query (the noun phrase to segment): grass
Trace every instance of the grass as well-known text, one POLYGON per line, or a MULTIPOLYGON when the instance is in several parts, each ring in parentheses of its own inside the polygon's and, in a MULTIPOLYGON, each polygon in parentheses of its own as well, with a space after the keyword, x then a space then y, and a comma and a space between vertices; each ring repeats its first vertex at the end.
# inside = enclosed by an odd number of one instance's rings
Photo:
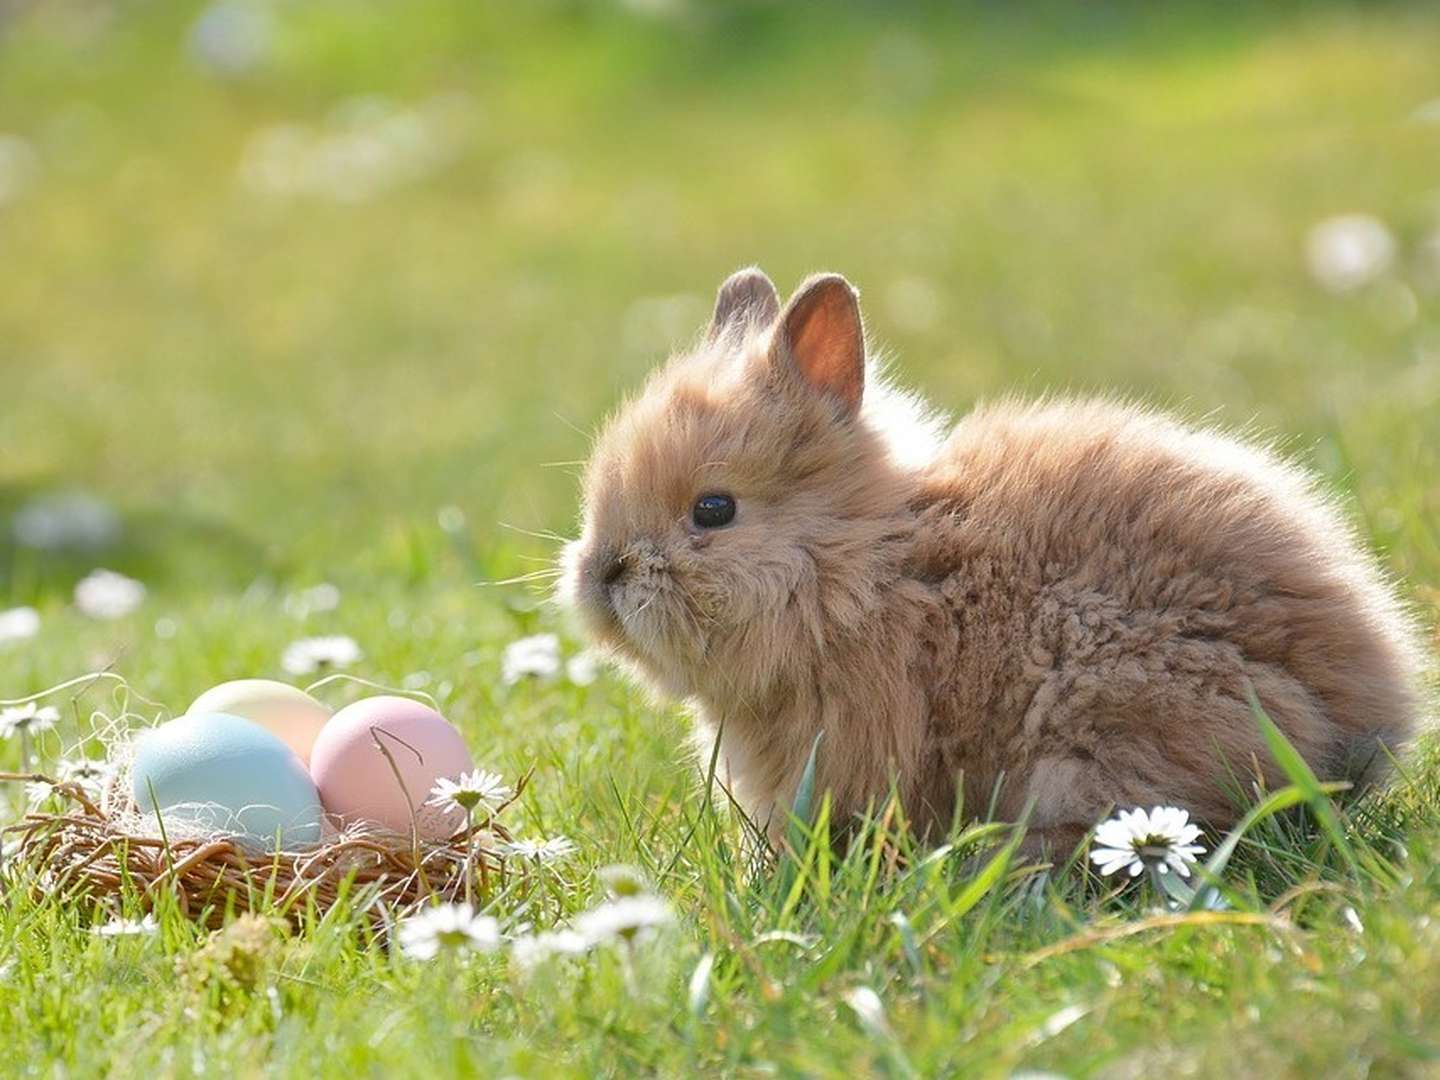
MULTIPOLYGON (((573 523, 574 471, 589 430, 670 346, 694 333, 723 274, 758 260, 785 286, 816 267, 842 269, 863 288, 871 333, 898 357, 901 376, 955 411, 995 393, 1108 389, 1277 436, 1340 494, 1430 627, 1440 606, 1440 320, 1434 172, 1440 130, 1415 116, 1439 91, 1433 72, 1440 22, 1425 5, 916 5, 901 17, 878 8, 694 2, 675 16, 580 0, 529 5, 373 0, 277 6, 277 47, 263 71, 222 78, 186 57, 193 5, 35 4, 8 16, 0 46, 0 131, 28 139, 41 161, 32 186, 0 209, 0 606, 36 605, 41 634, 0 653, 0 698, 21 697, 99 667, 122 673, 147 718, 229 677, 278 674, 281 651, 297 636, 345 632, 366 652, 355 674, 434 693, 486 765, 535 776, 512 824, 581 844, 543 912, 501 901, 503 919, 560 922, 598 898, 597 866, 636 864, 680 912, 679 925, 628 963, 617 953, 521 979, 500 956, 425 966, 387 955, 340 912, 285 940, 261 934, 219 946, 164 909, 156 936, 102 940, 85 931, 93 913, 12 887, 0 912, 0 1072, 7 1074, 1004 1075, 1025 1069, 1087 1075, 1423 1075, 1440 1068, 1432 1018, 1440 1008, 1440 763, 1426 750, 1387 795, 1336 811, 1298 778, 1312 809, 1258 821, 1224 872, 1230 911, 1156 916, 1154 895, 993 861, 1007 834, 957 832, 950 853, 891 862, 893 818, 838 854, 801 833, 798 859, 758 876, 746 871, 741 822, 705 796, 679 747, 685 719, 608 675, 592 686, 499 680, 503 645, 534 630, 566 630, 530 589, 478 585, 534 570, 573 523), (332 131, 334 106, 360 94, 448 110, 449 156, 366 202, 255 193, 236 176, 256 132, 281 122, 332 131), (1315 221, 1352 210, 1376 214, 1397 236, 1395 267, 1361 291, 1334 296, 1305 274, 1304 237, 1315 221), (9 516, 37 494, 76 488, 100 494, 121 514, 123 539, 102 552, 37 552, 13 542, 9 516), (69 603, 74 581, 97 564, 138 576, 150 589, 141 612, 112 624, 84 620, 69 603), (321 581, 340 586, 339 608, 297 617, 284 598, 321 581), (844 1003, 858 986, 879 993, 884 1027, 844 1003)), ((100 687, 71 701, 48 757, 120 705, 100 687)), ((19 764, 18 745, 3 743, 0 771, 19 764)))

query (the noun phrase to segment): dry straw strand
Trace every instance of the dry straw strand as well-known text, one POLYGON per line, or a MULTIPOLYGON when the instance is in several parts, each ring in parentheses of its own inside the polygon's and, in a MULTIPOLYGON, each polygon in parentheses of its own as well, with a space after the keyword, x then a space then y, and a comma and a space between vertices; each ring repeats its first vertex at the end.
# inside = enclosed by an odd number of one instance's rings
MULTIPOLYGON (((31 871, 33 890, 118 907, 122 892, 132 889, 147 911, 167 889, 185 916, 218 928, 229 912, 272 908, 298 925, 311 902, 321 914, 348 897, 380 931, 408 911, 433 900, 458 901, 465 895, 467 857, 481 898, 505 887, 509 876, 502 846, 513 838, 494 816, 441 842, 415 843, 411 836, 354 828, 312 847, 260 855, 227 836, 162 839, 133 831, 134 806, 116 799, 117 810, 107 814, 76 783, 58 782, 42 773, 0 773, 0 781, 42 782, 75 805, 68 812, 33 811, 3 832, 20 834, 20 847, 5 872, 31 871)), ((530 778, 528 774, 519 781, 508 804, 521 796, 530 778)))

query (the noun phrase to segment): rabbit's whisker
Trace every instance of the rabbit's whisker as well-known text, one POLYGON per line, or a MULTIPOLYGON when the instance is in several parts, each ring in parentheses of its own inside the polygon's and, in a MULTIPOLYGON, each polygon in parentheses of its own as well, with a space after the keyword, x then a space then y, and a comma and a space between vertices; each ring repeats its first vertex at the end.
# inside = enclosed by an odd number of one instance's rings
POLYGON ((560 544, 569 543, 571 539, 550 531, 542 530, 530 530, 504 522, 496 522, 501 527, 523 535, 560 544))
POLYGON ((476 582, 481 586, 504 586, 520 584, 560 577, 564 572, 556 568, 537 570, 505 579, 476 582))
POLYGON ((573 431, 589 441, 593 443, 596 435, 592 432, 587 432, 555 410, 551 410, 552 416, 573 431))

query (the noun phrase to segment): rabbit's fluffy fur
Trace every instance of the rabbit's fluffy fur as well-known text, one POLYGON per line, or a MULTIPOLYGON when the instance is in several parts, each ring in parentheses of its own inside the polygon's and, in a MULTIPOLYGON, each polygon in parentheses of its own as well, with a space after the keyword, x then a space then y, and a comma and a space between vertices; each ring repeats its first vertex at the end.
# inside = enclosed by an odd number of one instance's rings
POLYGON ((1377 779, 1417 724, 1417 645, 1408 618, 1356 536, 1305 473, 1261 447, 1114 401, 997 402, 975 409, 947 435, 921 403, 888 387, 867 364, 857 296, 842 277, 812 277, 781 311, 770 280, 752 269, 727 280, 705 339, 661 369, 603 430, 585 476, 582 537, 566 549, 562 591, 592 634, 657 689, 693 703, 702 768, 719 736, 718 776, 757 822, 777 832, 820 731, 816 789, 831 792, 837 822, 883 799, 894 782, 912 823, 933 835, 958 815, 1016 819, 1030 803, 1030 846, 1068 849, 1115 806, 1178 804, 1214 826, 1231 824, 1258 771, 1269 785, 1283 782, 1248 705, 1248 687, 1322 779, 1377 779), (734 523, 703 529, 691 520, 696 498, 717 492, 735 498, 734 523))

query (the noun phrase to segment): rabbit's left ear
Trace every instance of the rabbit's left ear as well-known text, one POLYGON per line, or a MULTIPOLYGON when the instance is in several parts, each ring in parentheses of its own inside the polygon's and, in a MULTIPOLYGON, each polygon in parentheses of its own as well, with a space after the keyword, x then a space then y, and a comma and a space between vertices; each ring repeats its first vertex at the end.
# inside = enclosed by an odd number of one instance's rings
POLYGON ((713 341, 725 335, 736 325, 749 324, 761 328, 768 327, 779 312, 779 297, 774 285, 766 274, 757 267, 750 267, 735 272, 720 287, 711 321, 707 333, 707 338, 713 341))
POLYGON ((789 365, 810 389, 827 394, 843 406, 847 417, 858 413, 863 397, 865 370, 865 344, 857 291, 839 274, 820 274, 807 279, 797 290, 782 313, 772 344, 772 356, 777 363, 789 365))

